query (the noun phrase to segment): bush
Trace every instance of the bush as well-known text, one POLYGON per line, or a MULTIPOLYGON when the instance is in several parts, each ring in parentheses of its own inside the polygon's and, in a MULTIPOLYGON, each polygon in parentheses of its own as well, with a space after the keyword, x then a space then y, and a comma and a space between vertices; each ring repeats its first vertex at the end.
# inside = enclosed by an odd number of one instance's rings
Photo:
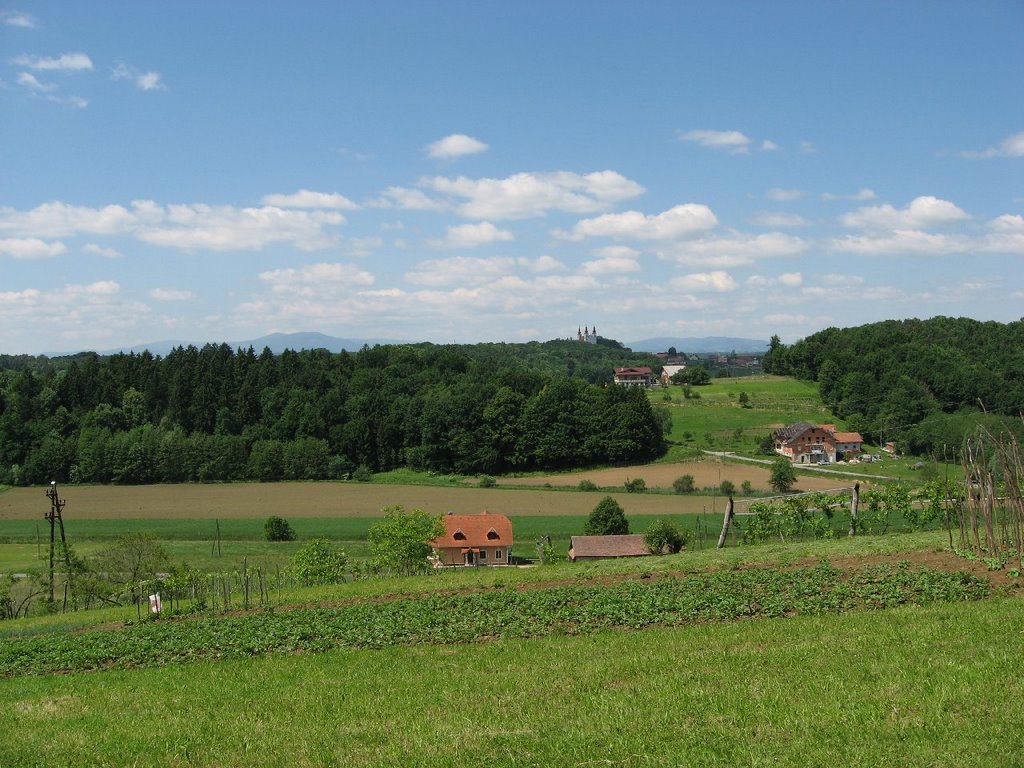
POLYGON ((693 476, 689 474, 686 474, 677 478, 673 482, 673 488, 676 494, 691 493, 695 492, 695 481, 693 476))
POLYGON ((735 485, 729 480, 722 480, 719 486, 719 491, 722 495, 729 496, 733 495, 735 492, 735 485))
POLYGON ((685 532, 681 531, 675 523, 669 520, 658 519, 651 524, 644 536, 644 542, 647 549, 653 554, 661 554, 666 551, 672 554, 678 553, 687 544, 687 537, 685 532))
POLYGON ((482 476, 479 481, 479 487, 484 488, 492 488, 496 486, 496 481, 494 477, 488 476, 482 476))
POLYGON ((751 482, 748 480, 744 480, 741 485, 741 490, 744 494, 749 495, 753 492, 753 488, 751 482))
POLYGON ((641 493, 646 491, 646 484, 644 478, 636 478, 634 479, 627 479, 624 484, 625 490, 630 493, 641 493))
POLYGON ((352 473, 352 479, 359 482, 371 482, 373 473, 370 468, 364 464, 360 464, 352 473))
POLYGON ((291 564, 292 570, 298 580, 305 586, 340 583, 345 580, 345 574, 348 563, 347 555, 341 550, 334 551, 326 538, 318 538, 312 540, 302 547, 292 558, 291 564))
POLYGON ((616 535, 629 533, 629 525, 622 508, 612 497, 606 495, 595 507, 589 517, 584 529, 585 535, 616 535))
POLYGON ((579 482, 577 487, 579 491, 596 491, 597 487, 595 483, 588 479, 584 479, 579 482))
POLYGON ((385 515, 382 521, 371 526, 368 532, 369 549, 376 565, 380 570, 407 575, 425 571, 429 568, 428 558, 432 549, 429 542, 445 534, 445 526, 441 516, 429 514, 421 509, 415 509, 408 513, 401 505, 384 508, 385 515))
POLYGON ((770 480, 771 487, 778 492, 788 492, 796 482, 796 473, 790 461, 783 457, 779 457, 772 465, 770 480))
POLYGON ((290 541, 295 540, 295 535, 294 531, 288 522, 284 519, 278 516, 269 516, 265 522, 264 531, 266 540, 271 542, 290 541))

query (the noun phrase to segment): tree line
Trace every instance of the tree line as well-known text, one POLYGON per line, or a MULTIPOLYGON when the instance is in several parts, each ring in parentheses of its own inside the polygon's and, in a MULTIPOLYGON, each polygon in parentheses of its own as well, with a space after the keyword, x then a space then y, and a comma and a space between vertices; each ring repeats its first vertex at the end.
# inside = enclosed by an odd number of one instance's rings
POLYGON ((614 365, 652 364, 650 356, 606 345, 551 342, 524 344, 443 346, 427 344, 366 347, 354 353, 234 350, 225 344, 179 347, 163 358, 149 354, 79 355, 67 360, 19 360, 18 370, 0 371, 0 484, 34 484, 58 481, 137 484, 159 482, 323 479, 345 477, 359 466, 376 472, 400 467, 467 474, 560 468, 651 459, 663 450, 663 421, 643 392, 608 385, 614 365))
POLYGON ((817 381, 823 402, 852 429, 875 441, 895 441, 904 452, 942 456, 944 450, 958 450, 965 436, 982 426, 992 431, 1010 430, 1021 433, 1020 413, 1024 407, 1024 320, 1009 323, 983 322, 967 318, 936 317, 926 320, 892 320, 843 329, 828 328, 787 347, 775 335, 763 362, 766 372, 817 381))

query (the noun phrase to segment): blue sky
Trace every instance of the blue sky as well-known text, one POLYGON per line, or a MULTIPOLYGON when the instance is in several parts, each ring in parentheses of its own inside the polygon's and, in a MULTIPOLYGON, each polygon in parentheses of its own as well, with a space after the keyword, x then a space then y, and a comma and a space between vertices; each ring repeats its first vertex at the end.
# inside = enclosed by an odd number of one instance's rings
POLYGON ((1024 3, 974 2, 668 2, 32 3, 0 6, 0 353, 104 349, 166 339, 228 341, 310 329, 338 336, 457 342, 542 340, 573 335, 582 324, 615 339, 720 335, 795 340, 825 327, 941 314, 1010 321, 1024 312, 1024 3))

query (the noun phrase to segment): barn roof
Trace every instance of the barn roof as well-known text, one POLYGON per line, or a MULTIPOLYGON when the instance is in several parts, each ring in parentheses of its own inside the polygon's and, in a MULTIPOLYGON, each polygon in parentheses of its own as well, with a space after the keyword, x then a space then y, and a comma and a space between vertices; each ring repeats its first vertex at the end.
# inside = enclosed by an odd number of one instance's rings
POLYGON ((571 553, 572 558, 585 557, 623 557, 651 555, 644 542, 644 536, 639 534, 588 536, 571 536, 571 553))
POLYGON ((512 523, 507 516, 484 511, 483 513, 470 515, 449 513, 444 516, 445 534, 430 542, 431 546, 438 549, 457 547, 503 546, 510 547, 513 543, 512 523))

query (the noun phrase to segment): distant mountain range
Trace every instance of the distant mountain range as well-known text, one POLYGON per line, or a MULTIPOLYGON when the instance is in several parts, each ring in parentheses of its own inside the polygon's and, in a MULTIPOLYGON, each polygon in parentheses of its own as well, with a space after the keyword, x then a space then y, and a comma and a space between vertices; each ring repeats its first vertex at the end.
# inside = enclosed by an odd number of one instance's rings
MULTIPOLYGON (((344 351, 357 351, 365 345, 409 343, 404 341, 384 339, 349 339, 330 336, 317 332, 299 332, 295 333, 274 333, 254 339, 225 342, 233 349, 246 349, 251 346, 258 354, 266 347, 275 354, 279 354, 285 350, 325 349, 333 353, 344 351)), ((178 340, 165 340, 109 350, 100 351, 99 354, 106 355, 122 353, 140 353, 147 350, 154 355, 165 356, 176 347, 186 347, 191 344, 202 348, 203 343, 178 340)))
POLYGON ((636 351, 649 352, 653 353, 666 351, 673 346, 680 353, 728 353, 734 351, 739 354, 763 354, 768 350, 769 342, 764 340, 757 340, 744 338, 714 337, 665 337, 653 338, 637 341, 626 342, 626 346, 636 351))

